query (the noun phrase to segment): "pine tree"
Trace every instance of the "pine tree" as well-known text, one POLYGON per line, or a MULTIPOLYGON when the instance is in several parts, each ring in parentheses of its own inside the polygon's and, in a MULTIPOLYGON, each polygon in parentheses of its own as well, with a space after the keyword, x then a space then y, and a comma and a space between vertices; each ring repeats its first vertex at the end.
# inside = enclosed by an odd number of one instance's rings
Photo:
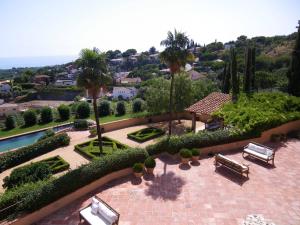
POLYGON ((247 47, 245 53, 245 67, 244 84, 244 92, 246 93, 250 93, 251 89, 251 77, 252 69, 251 71, 252 63, 252 55, 251 57, 252 49, 249 47, 247 47))
POLYGON ((231 67, 230 65, 231 76, 232 94, 232 101, 235 102, 237 101, 239 92, 239 85, 237 75, 237 65, 236 54, 234 48, 232 48, 230 49, 231 61, 231 67))
POLYGON ((295 46, 293 52, 292 50, 292 54, 290 66, 288 73, 288 77, 289 81, 288 88, 289 93, 295 96, 296 96, 300 97, 300 21, 298 21, 299 26, 297 27, 298 29, 298 31, 295 46))

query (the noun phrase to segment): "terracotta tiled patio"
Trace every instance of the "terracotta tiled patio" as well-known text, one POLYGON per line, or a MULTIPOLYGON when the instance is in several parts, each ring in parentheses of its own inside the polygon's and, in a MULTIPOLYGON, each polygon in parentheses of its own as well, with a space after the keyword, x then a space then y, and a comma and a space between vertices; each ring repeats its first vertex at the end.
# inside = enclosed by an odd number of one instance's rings
MULTIPOLYGON (((239 152, 234 152, 226 155, 250 165, 249 181, 223 168, 218 169, 216 173, 213 164, 213 158, 200 159, 200 164, 189 167, 180 167, 177 161, 167 156, 163 156, 158 159, 155 177, 145 177, 139 180, 131 176, 112 182, 98 189, 95 193, 118 211, 121 215, 119 225, 144 225, 148 224, 171 225, 189 225, 231 225, 240 224, 248 214, 261 214, 266 218, 271 220, 277 225, 300 225, 300 141, 290 140, 288 142, 275 146, 277 150, 275 161, 276 167, 269 166, 256 160, 244 160, 239 152)), ((44 219, 38 224, 79 224, 78 209, 90 203, 91 194, 74 202, 74 203, 44 219)))

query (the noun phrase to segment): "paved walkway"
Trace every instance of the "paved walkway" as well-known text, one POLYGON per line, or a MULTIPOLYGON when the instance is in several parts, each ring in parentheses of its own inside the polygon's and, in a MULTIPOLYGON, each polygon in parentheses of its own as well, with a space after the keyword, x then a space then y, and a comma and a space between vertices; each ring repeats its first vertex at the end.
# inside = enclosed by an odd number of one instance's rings
POLYGON ((242 178, 238 175, 223 168, 219 168, 216 173, 213 164, 213 158, 202 159, 199 164, 188 167, 180 167, 177 161, 167 156, 157 159, 157 166, 155 170, 155 177, 146 176, 140 180, 130 176, 111 182, 103 187, 99 188, 96 192, 77 200, 69 206, 58 211, 38 223, 40 225, 71 224, 79 224, 78 211, 81 207, 90 203, 92 194, 96 194, 120 213, 120 225, 152 225, 156 224, 165 225, 239 225, 250 214, 262 214, 264 218, 272 220, 277 225, 300 225, 300 140, 291 140, 279 146, 274 146, 277 150, 275 159, 276 167, 268 166, 264 163, 253 159, 247 160, 243 159, 240 152, 234 152, 226 155, 231 158, 250 164, 250 170, 249 180, 242 178))

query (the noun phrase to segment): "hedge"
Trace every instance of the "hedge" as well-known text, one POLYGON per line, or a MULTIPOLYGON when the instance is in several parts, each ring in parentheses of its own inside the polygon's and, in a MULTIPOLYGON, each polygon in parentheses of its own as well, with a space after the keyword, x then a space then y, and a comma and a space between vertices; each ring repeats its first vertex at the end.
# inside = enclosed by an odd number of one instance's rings
POLYGON ((163 135, 165 132, 163 130, 153 127, 148 127, 128 134, 127 136, 128 138, 141 143, 158 137, 163 135))
POLYGON ((132 167, 136 163, 143 163, 149 155, 145 150, 136 148, 137 149, 126 149, 116 152, 115 154, 104 156, 97 160, 95 160, 88 164, 80 166, 79 168, 75 169, 56 179, 52 179, 48 181, 43 181, 23 186, 18 189, 14 189, 3 194, 0 198, 0 210, 19 201, 21 201, 14 210, 13 212, 6 213, 4 218, 14 213, 27 212, 31 212, 41 208, 62 197, 73 192, 78 189, 100 178, 113 172, 132 167))
POLYGON ((52 137, 47 138, 43 140, 28 146, 21 148, 17 150, 4 153, 0 155, 0 172, 13 167, 20 164, 51 151, 60 147, 65 146, 69 144, 70 140, 69 136, 65 133, 61 133, 63 134, 58 134, 52 137))

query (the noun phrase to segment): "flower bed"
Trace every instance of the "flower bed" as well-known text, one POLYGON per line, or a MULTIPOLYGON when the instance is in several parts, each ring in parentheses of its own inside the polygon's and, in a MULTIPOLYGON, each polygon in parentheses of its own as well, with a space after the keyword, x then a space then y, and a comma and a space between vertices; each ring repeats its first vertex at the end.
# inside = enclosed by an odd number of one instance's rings
POLYGON ((79 144, 75 146, 75 150, 77 151, 84 156, 90 159, 98 159, 104 155, 108 155, 112 154, 116 151, 121 150, 128 148, 129 147, 115 140, 105 137, 102 138, 103 148, 103 152, 101 155, 99 148, 99 143, 97 139, 92 140, 84 143, 79 144))
POLYGON ((128 138, 141 143, 155 138, 161 136, 165 133, 164 131, 158 128, 150 127, 149 128, 145 128, 134 132, 127 135, 128 138))

